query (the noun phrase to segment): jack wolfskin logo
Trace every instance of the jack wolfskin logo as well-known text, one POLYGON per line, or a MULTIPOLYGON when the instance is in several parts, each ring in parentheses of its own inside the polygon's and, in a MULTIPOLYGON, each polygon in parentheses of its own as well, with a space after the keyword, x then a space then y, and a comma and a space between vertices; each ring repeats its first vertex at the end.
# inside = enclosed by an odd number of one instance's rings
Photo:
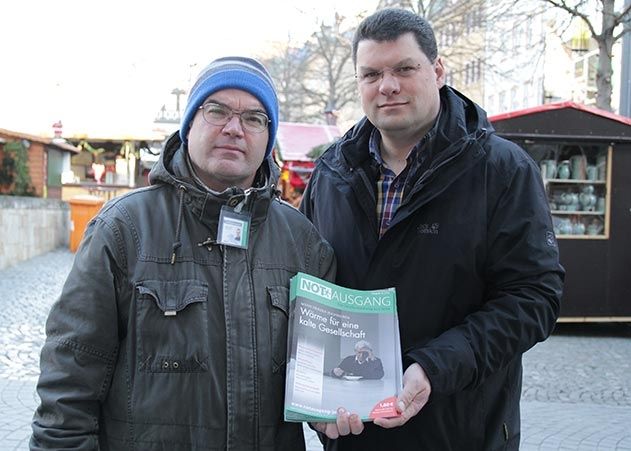
POLYGON ((418 225, 417 229, 417 233, 420 234, 427 234, 438 235, 439 233, 439 223, 434 223, 430 224, 422 224, 418 225))

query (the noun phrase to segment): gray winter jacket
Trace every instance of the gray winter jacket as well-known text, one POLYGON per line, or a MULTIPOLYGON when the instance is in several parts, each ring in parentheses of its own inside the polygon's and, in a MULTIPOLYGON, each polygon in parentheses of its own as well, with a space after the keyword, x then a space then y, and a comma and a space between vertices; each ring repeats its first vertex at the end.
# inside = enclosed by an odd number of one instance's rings
POLYGON ((335 269, 333 250, 298 211, 279 200, 273 183, 279 172, 270 159, 262 164, 265 186, 249 190, 244 209, 253 215, 248 250, 214 244, 221 205, 234 205, 244 198, 244 190, 234 188, 218 197, 198 186, 191 175, 179 138, 175 135, 168 140, 159 162, 150 175, 152 185, 108 202, 89 225, 60 298, 51 311, 46 327, 47 339, 42 351, 38 392, 42 401, 34 416, 31 449, 198 450, 304 450, 302 425, 282 422, 289 280, 298 270, 333 281, 335 269))

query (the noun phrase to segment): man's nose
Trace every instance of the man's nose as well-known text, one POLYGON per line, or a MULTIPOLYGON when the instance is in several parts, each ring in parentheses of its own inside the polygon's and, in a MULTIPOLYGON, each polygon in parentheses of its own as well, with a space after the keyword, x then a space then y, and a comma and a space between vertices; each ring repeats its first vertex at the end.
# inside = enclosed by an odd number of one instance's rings
POLYGON ((243 136, 244 132, 240 121, 240 117, 238 115, 234 114, 222 129, 223 133, 235 136, 243 136))
POLYGON ((398 78, 390 71, 385 71, 382 73, 382 77, 379 83, 379 90, 381 94, 388 96, 399 93, 400 91, 400 86, 398 78))

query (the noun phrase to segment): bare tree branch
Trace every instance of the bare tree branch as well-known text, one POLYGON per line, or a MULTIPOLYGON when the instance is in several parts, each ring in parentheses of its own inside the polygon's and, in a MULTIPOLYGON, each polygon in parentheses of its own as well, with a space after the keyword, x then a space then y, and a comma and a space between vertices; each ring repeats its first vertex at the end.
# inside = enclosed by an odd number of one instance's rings
POLYGON ((596 85, 597 89, 596 100, 596 106, 611 112, 612 82, 613 69, 612 67, 613 45, 631 30, 624 26, 631 19, 631 6, 627 6, 621 12, 615 13, 615 0, 597 0, 599 7, 596 18, 600 19, 600 32, 597 32, 589 13, 593 12, 588 9, 591 4, 585 0, 570 2, 566 0, 541 0, 553 7, 566 12, 572 17, 580 18, 588 27, 591 37, 598 46, 598 63, 596 75, 596 85), (622 27, 620 33, 615 33, 615 28, 622 27))
MULTIPOLYGON (((592 36, 596 36, 598 34, 595 30, 588 15, 579 11, 576 6, 573 7, 569 6, 565 0, 559 0, 561 1, 553 0, 542 0, 543 2, 548 4, 554 7, 565 11, 574 17, 582 19, 589 29, 592 36)), ((585 2, 579 2, 580 5, 585 2)))

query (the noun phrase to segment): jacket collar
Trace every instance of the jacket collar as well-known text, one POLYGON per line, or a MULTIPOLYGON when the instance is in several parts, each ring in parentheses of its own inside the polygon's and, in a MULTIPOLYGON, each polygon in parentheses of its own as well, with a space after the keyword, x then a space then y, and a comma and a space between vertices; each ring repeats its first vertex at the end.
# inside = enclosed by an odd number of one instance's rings
MULTIPOLYGON (((420 173, 415 174, 413 186, 399 207, 391 225, 401 221, 412 212, 441 193, 478 162, 485 152, 481 143, 492 130, 484 111, 473 102, 450 87, 445 86, 441 90, 441 112, 434 133, 426 136, 422 152, 429 151, 432 158, 429 166, 420 173)), ((377 162, 369 155, 368 142, 374 127, 367 118, 363 118, 321 157, 321 164, 326 166, 349 184, 369 221, 374 218, 376 198, 374 181, 377 176, 377 162)))
POLYGON ((245 190, 235 187, 230 188, 220 193, 213 192, 201 184, 190 168, 186 150, 180 139, 179 134, 176 132, 168 138, 164 146, 159 160, 149 174, 150 184, 167 184, 183 192, 183 202, 191 212, 214 231, 216 231, 220 212, 222 205, 235 206, 245 199, 244 211, 249 211, 252 218, 252 226, 259 224, 266 218, 270 204, 278 194, 275 183, 279 174, 279 169, 268 156, 259 169, 260 177, 264 181, 260 186, 245 190))
MULTIPOLYGON (((441 110, 437 122, 425 138, 424 149, 430 148, 433 155, 438 160, 433 164, 439 164, 443 157, 438 155, 445 149, 461 149, 462 145, 452 146, 460 143, 464 140, 475 138, 482 129, 489 132, 494 131, 484 111, 472 101, 465 96, 449 86, 445 86, 440 90, 441 110)), ((357 168, 365 164, 366 160, 371 158, 368 151, 369 141, 371 134, 376 127, 365 117, 340 139, 339 146, 340 152, 327 152, 323 157, 328 159, 333 164, 342 164, 351 168, 357 168)))

